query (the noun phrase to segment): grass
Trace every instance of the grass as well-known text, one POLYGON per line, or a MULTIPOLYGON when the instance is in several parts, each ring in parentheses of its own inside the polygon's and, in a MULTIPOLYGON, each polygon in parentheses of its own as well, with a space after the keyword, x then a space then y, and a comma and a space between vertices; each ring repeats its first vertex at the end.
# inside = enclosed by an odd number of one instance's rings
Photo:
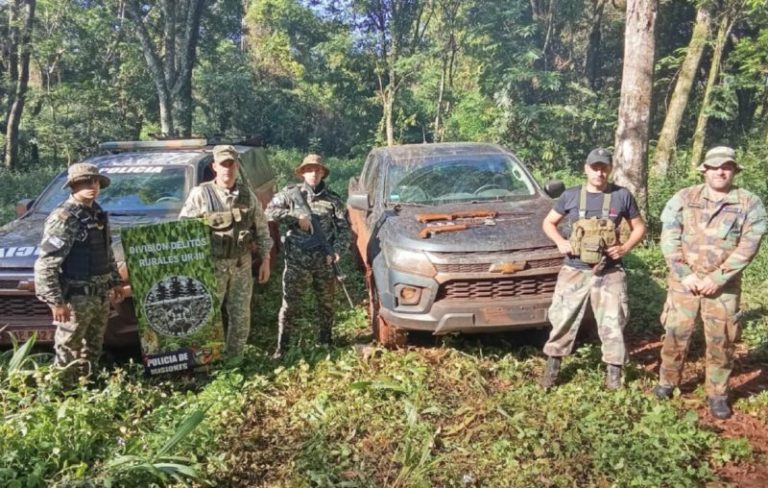
MULTIPOLYGON (((436 346, 393 351, 370 346, 361 277, 346 259, 344 265, 356 308, 349 310, 341 293, 337 294, 337 344, 331 348, 313 345, 312 303, 306 303, 297 346, 279 363, 268 358, 274 346, 280 295, 279 275, 255 291, 253 330, 244 363, 224 365, 209 376, 144 379, 140 366, 129 361, 112 370, 103 370, 90 382, 66 390, 43 358, 21 346, 0 356, 0 486, 361 486, 429 487, 434 486, 697 486, 719 482, 716 470, 726 462, 759 461, 744 438, 725 439, 700 423, 691 400, 659 403, 648 394, 656 377, 634 363, 627 367, 625 390, 611 393, 603 390, 604 372, 598 345, 584 343, 564 365, 565 384, 546 394, 535 382, 545 366, 538 342, 522 336, 448 337, 436 346)), ((657 248, 640 249, 628 259, 632 334, 661 335, 658 316, 664 296, 665 265, 657 248)), ((768 348, 768 323, 764 317, 765 297, 759 293, 768 278, 768 251, 764 248, 744 277, 744 343, 757 358, 768 348)), ((361 162, 331 160, 332 187, 341 193, 361 162)), ((280 149, 270 154, 284 185, 303 154, 280 149)), ((768 414, 768 396, 765 392, 737 400, 736 408, 759 419, 768 414)))

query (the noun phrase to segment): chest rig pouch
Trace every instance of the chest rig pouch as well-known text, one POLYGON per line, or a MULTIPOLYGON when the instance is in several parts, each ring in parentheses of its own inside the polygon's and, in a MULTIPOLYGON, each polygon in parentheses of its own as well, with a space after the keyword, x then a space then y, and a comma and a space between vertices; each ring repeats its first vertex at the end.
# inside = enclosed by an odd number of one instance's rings
POLYGON ((212 229, 212 254, 218 258, 237 258, 250 251, 250 246, 254 240, 252 233, 253 216, 250 212, 251 201, 249 193, 246 189, 241 188, 231 208, 227 208, 220 198, 211 184, 203 184, 203 188, 210 211, 204 214, 205 223, 212 229))
POLYGON ((67 257, 62 264, 63 276, 69 280, 89 280, 92 276, 108 274, 110 270, 108 229, 106 213, 94 202, 92 212, 88 211, 81 207, 75 206, 69 206, 64 209, 77 219, 78 227, 72 247, 67 257))
POLYGON ((569 241, 574 254, 579 256, 580 260, 588 264, 597 264, 601 259, 606 249, 617 244, 617 230, 615 224, 609 217, 611 193, 604 193, 602 206, 601 217, 586 218, 586 208, 587 194, 586 187, 582 186, 580 195, 579 210, 579 220, 574 223, 569 241))

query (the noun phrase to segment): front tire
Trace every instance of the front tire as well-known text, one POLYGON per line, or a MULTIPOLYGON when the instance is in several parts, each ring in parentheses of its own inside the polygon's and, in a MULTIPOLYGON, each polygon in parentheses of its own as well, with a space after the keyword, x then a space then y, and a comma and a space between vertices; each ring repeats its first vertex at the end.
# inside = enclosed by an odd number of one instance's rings
POLYGON ((373 334, 373 338, 376 342, 384 347, 391 349, 398 348, 406 345, 408 340, 408 332, 404 330, 394 327, 381 317, 380 312, 380 302, 378 297, 378 293, 375 284, 371 278, 369 288, 369 317, 371 324, 373 334))

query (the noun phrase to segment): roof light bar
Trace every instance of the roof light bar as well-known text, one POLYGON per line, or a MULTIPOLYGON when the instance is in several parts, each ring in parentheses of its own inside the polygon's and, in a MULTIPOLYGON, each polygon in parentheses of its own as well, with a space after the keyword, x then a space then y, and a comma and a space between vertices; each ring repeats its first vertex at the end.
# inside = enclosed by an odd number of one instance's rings
POLYGON ((187 149, 202 148, 207 145, 207 139, 184 139, 170 140, 148 141, 111 141, 98 144, 99 149, 107 151, 118 151, 144 149, 187 149))

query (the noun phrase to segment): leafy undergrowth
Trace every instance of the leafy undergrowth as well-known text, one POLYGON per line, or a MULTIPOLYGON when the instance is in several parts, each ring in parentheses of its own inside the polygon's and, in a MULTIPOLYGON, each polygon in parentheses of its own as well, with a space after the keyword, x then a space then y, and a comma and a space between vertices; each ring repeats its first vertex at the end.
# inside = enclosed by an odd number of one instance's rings
MULTIPOLYGON (((716 479, 716 469, 724 463, 751 459, 754 455, 745 440, 726 439, 699 424, 695 408, 681 401, 660 404, 647 394, 655 377, 630 364, 623 392, 606 392, 598 345, 584 344, 564 366, 563 385, 546 394, 535 381, 545 366, 537 345, 515 346, 489 338, 450 338, 441 345, 394 351, 352 343, 365 332, 363 311, 346 311, 338 348, 306 347, 293 350, 281 363, 270 360, 266 352, 253 347, 242 364, 227 364, 211 376, 153 380, 144 379, 135 365, 100 374, 93 383, 67 391, 39 360, 9 370, 7 360, 0 372, 0 486, 144 486, 189 483, 201 486, 694 486, 716 479), (206 412, 198 426, 167 449, 183 424, 206 412)), ((767 404, 765 395, 742 400, 738 405, 767 404)))
POLYGON ((653 400, 645 392, 649 382, 633 370, 627 389, 617 393, 606 392, 602 386, 603 374, 595 347, 583 347, 565 369, 566 384, 547 394, 535 382, 544 362, 526 351, 509 354, 487 353, 479 349, 438 348, 391 352, 375 349, 351 350, 314 361, 300 361, 288 368, 279 368, 267 391, 258 383, 240 423, 223 436, 222 445, 229 452, 228 469, 216 479, 216 484, 235 486, 558 486, 570 485, 667 486, 695 485, 712 478, 712 466, 720 452, 717 435, 697 427, 697 415, 653 400))

